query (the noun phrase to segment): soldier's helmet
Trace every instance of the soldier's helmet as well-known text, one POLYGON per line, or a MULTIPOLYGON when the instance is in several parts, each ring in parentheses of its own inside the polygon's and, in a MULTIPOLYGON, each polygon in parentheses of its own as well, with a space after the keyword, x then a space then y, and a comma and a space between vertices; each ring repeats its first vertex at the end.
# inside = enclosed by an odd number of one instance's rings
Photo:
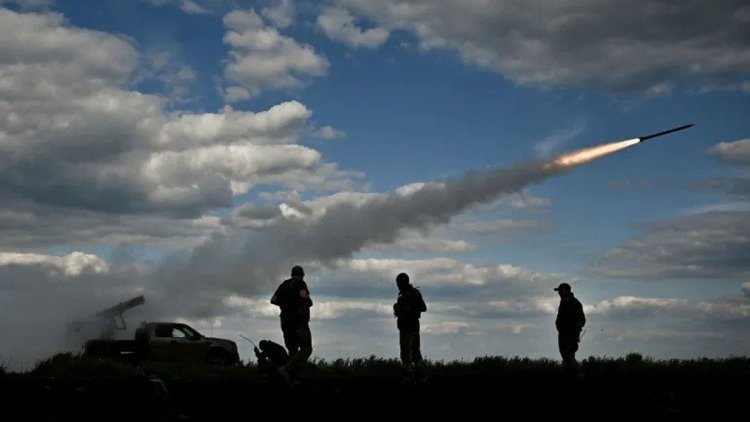
POLYGON ((557 287, 553 289, 556 291, 567 292, 571 292, 571 286, 567 283, 562 283, 557 287))
POLYGON ((296 265, 292 268, 291 272, 291 276, 303 276, 305 275, 304 271, 302 267, 298 265, 296 265))
POLYGON ((396 283, 399 288, 403 288, 409 284, 409 276, 405 273, 401 273, 397 275, 396 279, 396 283))

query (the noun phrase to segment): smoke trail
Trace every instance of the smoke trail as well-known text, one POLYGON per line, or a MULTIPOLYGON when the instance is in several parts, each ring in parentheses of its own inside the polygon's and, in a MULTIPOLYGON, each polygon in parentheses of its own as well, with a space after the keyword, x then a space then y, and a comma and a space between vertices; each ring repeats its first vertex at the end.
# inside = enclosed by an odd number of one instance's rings
POLYGON ((312 263, 333 266, 338 259, 346 258, 372 244, 387 244, 396 241, 403 230, 428 230, 435 225, 445 223, 468 208, 495 200, 501 195, 516 192, 530 185, 537 184, 571 169, 638 143, 637 138, 592 147, 558 156, 550 160, 528 162, 509 167, 467 172, 462 176, 442 182, 431 182, 388 193, 375 194, 345 193, 298 203, 281 204, 275 212, 269 215, 267 207, 262 210, 269 223, 238 236, 232 235, 215 239, 195 251, 188 264, 177 270, 172 266, 158 277, 163 281, 168 279, 166 296, 174 298, 185 293, 187 287, 191 286, 200 292, 202 306, 200 311, 195 308, 194 296, 190 302, 179 305, 181 309, 192 309, 201 315, 208 314, 226 293, 249 294, 265 291, 286 274, 291 266, 297 263, 312 263))
MULTIPOLYGON (((330 260, 348 256, 371 243, 387 243, 395 241, 402 229, 423 229, 435 224, 444 223, 472 206, 493 201, 501 195, 516 192, 530 185, 536 184, 578 166, 638 143, 638 138, 596 146, 561 155, 549 161, 533 161, 506 168, 497 168, 481 171, 471 171, 457 178, 441 182, 427 183, 406 193, 396 192, 371 196, 360 202, 344 201, 327 206, 322 213, 313 213, 309 218, 295 218, 270 227, 264 232, 263 241, 266 251, 275 255, 282 251, 295 250, 297 259, 330 260)), ((314 209, 314 202, 308 205, 314 209)))

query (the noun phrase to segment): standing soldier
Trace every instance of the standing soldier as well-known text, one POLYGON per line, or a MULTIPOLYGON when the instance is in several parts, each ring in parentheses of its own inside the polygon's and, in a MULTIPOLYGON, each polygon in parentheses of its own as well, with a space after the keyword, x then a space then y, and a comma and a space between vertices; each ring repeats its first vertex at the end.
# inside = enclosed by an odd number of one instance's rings
POLYGON ((400 273, 396 278, 396 283, 399 291, 397 301, 393 307, 394 311, 394 315, 397 319, 397 327, 399 331, 400 357, 407 374, 407 378, 416 378, 421 376, 419 366, 422 360, 422 355, 420 349, 420 325, 419 320, 422 312, 427 310, 426 305, 419 290, 409 283, 409 276, 404 273, 400 273))
POLYGON ((289 382, 297 377, 299 370, 312 354, 312 345, 311 332, 309 327, 310 313, 309 309, 313 305, 307 285, 304 280, 304 269, 300 266, 294 266, 291 271, 291 278, 286 280, 279 286, 271 299, 271 303, 280 307, 280 319, 284 342, 289 354, 290 361, 279 369, 280 374, 289 382))
POLYGON ((586 320, 581 302, 573 295, 570 284, 562 283, 556 289, 560 297, 560 303, 557 316, 555 323, 558 333, 558 343, 560 352, 565 370, 571 375, 575 376, 579 376, 579 367, 574 355, 578 349, 581 331, 585 324, 586 320))

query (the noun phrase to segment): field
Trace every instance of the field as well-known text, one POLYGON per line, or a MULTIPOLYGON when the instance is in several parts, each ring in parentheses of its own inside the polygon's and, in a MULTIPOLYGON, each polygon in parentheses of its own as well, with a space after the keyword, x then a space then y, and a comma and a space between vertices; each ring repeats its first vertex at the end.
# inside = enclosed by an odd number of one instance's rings
POLYGON ((470 362, 429 362, 426 368, 427 379, 420 383, 404 383, 398 361, 375 358, 312 362, 306 369, 301 385, 289 387, 251 363, 235 367, 214 367, 162 364, 133 365, 121 362, 98 360, 67 354, 59 354, 38 363, 34 369, 26 373, 6 373, 0 369, 0 395, 6 421, 203 421, 226 420, 271 421, 298 419, 333 421, 469 420, 475 418, 511 421, 547 420, 557 418, 577 420, 732 420, 733 413, 746 414, 746 401, 749 396, 750 358, 741 357, 718 360, 654 360, 635 354, 622 358, 590 358, 582 362, 585 379, 568 379, 557 361, 520 358, 482 357, 470 362))

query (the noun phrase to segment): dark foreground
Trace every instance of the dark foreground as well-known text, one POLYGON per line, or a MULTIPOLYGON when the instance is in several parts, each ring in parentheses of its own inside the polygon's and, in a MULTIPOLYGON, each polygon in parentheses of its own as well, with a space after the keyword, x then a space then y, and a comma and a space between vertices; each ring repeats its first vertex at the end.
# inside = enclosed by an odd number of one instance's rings
POLYGON ((675 361, 652 361, 636 355, 623 359, 590 359, 584 363, 585 379, 569 380, 556 362, 544 360, 483 358, 470 363, 431 364, 426 382, 403 383, 396 362, 376 359, 319 363, 309 368, 301 384, 291 388, 253 367, 225 368, 213 372, 201 369, 178 367, 128 367, 106 364, 81 364, 72 358, 56 363, 47 362, 27 374, 0 374, 0 400, 3 404, 0 421, 218 421, 226 420, 275 421, 292 419, 334 421, 420 421, 469 420, 528 421, 557 419, 588 420, 743 420, 748 414, 750 359, 675 361))

